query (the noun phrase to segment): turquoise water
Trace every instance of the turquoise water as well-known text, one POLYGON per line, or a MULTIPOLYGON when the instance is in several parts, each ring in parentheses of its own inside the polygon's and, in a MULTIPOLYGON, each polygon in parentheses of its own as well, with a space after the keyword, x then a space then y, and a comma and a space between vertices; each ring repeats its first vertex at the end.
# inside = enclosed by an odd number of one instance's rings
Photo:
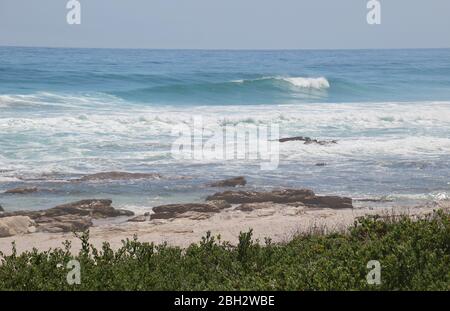
POLYGON ((322 193, 346 194, 355 197, 387 197, 412 199, 445 198, 450 192, 450 49, 424 50, 294 51, 205 51, 17 48, 0 46, 0 191, 17 186, 39 186, 53 191, 23 196, 0 195, 0 204, 7 209, 40 208, 80 198, 110 197, 120 206, 143 209, 166 202, 200 200, 215 190, 203 185, 211 180, 238 175, 248 176, 250 186, 258 189, 272 187, 308 187, 322 193), (260 171, 258 161, 240 160, 218 161, 195 161, 175 159, 170 151, 175 138, 172 134, 174 127, 189 123, 193 116, 203 116, 205 130, 214 131, 232 125, 279 125, 281 137, 299 135, 322 139, 337 139, 339 144, 328 146, 304 145, 296 141, 280 145, 280 165, 275 171, 260 171), (164 178, 153 181, 74 183, 66 181, 86 174, 114 170, 160 173, 164 178))

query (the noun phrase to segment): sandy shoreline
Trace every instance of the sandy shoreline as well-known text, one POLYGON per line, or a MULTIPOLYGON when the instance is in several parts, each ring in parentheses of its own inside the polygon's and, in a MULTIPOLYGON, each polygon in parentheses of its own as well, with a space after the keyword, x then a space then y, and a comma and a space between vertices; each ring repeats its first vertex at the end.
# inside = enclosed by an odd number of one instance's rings
MULTIPOLYGON (((166 242, 171 245, 185 247, 194 242, 198 242, 207 231, 211 231, 215 235, 219 234, 223 240, 236 244, 240 231, 247 231, 252 227, 255 237, 263 241, 265 237, 269 237, 275 242, 281 242, 289 240, 293 235, 299 232, 307 232, 315 228, 329 232, 344 230, 354 222, 357 217, 368 215, 423 215, 439 208, 450 209, 450 201, 439 201, 415 207, 405 207, 386 204, 380 207, 356 207, 352 209, 340 209, 297 207, 291 205, 271 203, 262 205, 258 209, 251 212, 236 210, 234 206, 208 217, 201 213, 191 213, 190 217, 170 219, 158 219, 142 222, 128 222, 126 217, 122 217, 112 220, 106 219, 94 221, 94 225, 90 229, 90 243, 99 248, 104 241, 110 243, 112 248, 116 249, 122 245, 121 240, 137 235, 140 241, 147 242, 161 243, 166 242)), ((80 250, 80 241, 71 233, 57 233, 37 232, 0 238, 0 251, 6 254, 11 254, 11 243, 15 241, 18 253, 36 248, 39 250, 60 247, 65 240, 71 240, 74 252, 80 250)))

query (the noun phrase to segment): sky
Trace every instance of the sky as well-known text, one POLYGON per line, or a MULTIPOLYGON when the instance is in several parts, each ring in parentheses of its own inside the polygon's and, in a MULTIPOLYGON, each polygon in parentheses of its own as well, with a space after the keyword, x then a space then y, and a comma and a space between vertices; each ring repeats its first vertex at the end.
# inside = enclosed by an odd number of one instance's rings
POLYGON ((381 0, 381 25, 369 25, 366 20, 368 0, 81 0, 81 25, 69 25, 66 20, 68 0, 0 0, 0 45, 9 46, 88 47, 95 48, 216 49, 350 49, 373 48, 450 48, 450 0, 381 0))

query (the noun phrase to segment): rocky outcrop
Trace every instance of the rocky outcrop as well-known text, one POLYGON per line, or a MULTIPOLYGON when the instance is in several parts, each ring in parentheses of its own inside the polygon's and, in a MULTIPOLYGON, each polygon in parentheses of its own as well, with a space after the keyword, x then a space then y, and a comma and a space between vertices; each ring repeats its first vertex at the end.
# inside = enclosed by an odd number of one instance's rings
POLYGON ((207 196, 207 201, 212 200, 222 200, 232 204, 253 203, 269 202, 280 203, 301 202, 305 200, 310 200, 316 197, 313 191, 306 189, 286 189, 284 190, 277 190, 269 192, 243 191, 230 191, 220 192, 208 197, 207 196))
POLYGON ((246 177, 240 176, 238 177, 236 177, 220 181, 212 183, 208 186, 215 187, 228 187, 245 186, 247 182, 245 178, 246 177))
POLYGON ((0 218, 0 237, 6 237, 13 236, 19 234, 33 233, 36 230, 35 223, 30 217, 24 216, 14 216, 8 217, 0 218))
POLYGON ((114 180, 125 180, 146 179, 160 179, 162 175, 155 173, 134 173, 115 171, 110 172, 104 172, 87 175, 72 181, 91 181, 114 180))
POLYGON ((167 219, 185 217, 191 217, 193 213, 198 213, 210 215, 217 213, 226 208, 230 208, 232 206, 224 201, 217 200, 204 203, 198 203, 176 204, 172 204, 153 207, 153 212, 155 213, 150 216, 151 219, 167 219))
POLYGON ((95 219, 101 218, 105 218, 123 216, 132 216, 135 214, 133 212, 125 210, 117 209, 111 206, 112 202, 111 200, 102 200, 93 199, 89 200, 83 200, 72 203, 57 206, 51 209, 45 210, 46 215, 51 216, 58 216, 70 214, 74 215, 85 216, 89 216, 95 219))
POLYGON ((316 196, 313 191, 306 189, 286 189, 284 190, 276 190, 269 192, 243 191, 229 191, 217 193, 211 196, 207 197, 207 200, 222 200, 232 204, 255 203, 269 202, 286 204, 289 203, 299 202, 304 204, 307 206, 331 208, 335 209, 346 208, 352 208, 352 198, 333 196, 316 196))
POLYGON ((22 188, 16 188, 7 190, 3 193, 8 194, 26 194, 33 193, 38 191, 38 188, 36 187, 26 187, 22 188))
POLYGON ((47 217, 40 217, 36 219, 39 231, 54 233, 69 232, 75 232, 84 231, 93 225, 92 218, 88 216, 68 215, 61 215, 63 216, 47 217))
POLYGON ((335 144, 338 142, 335 140, 327 140, 329 141, 324 140, 320 140, 309 138, 311 137, 295 136, 297 137, 293 137, 283 138, 279 139, 279 142, 282 143, 292 141, 303 141, 305 145, 306 144, 311 144, 326 145, 335 144))
POLYGON ((38 231, 59 232, 82 231, 92 226, 92 219, 97 219, 124 216, 134 216, 133 212, 125 210, 117 209, 111 206, 112 202, 111 200, 106 200, 93 199, 89 200, 83 200, 67 204, 60 205, 46 210, 34 211, 22 211, 8 212, 0 214, 0 219, 3 217, 26 216, 32 219, 37 225, 38 231))

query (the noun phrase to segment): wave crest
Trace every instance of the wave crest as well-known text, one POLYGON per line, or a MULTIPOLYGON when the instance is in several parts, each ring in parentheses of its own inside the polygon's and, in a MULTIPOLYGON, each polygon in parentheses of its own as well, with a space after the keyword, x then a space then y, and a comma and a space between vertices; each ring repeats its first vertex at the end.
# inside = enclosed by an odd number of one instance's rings
POLYGON ((248 79, 234 80, 231 82, 238 83, 248 83, 260 81, 279 81, 290 84, 295 87, 309 89, 326 89, 330 87, 329 81, 324 77, 288 77, 277 76, 273 77, 265 77, 254 79, 248 79))

